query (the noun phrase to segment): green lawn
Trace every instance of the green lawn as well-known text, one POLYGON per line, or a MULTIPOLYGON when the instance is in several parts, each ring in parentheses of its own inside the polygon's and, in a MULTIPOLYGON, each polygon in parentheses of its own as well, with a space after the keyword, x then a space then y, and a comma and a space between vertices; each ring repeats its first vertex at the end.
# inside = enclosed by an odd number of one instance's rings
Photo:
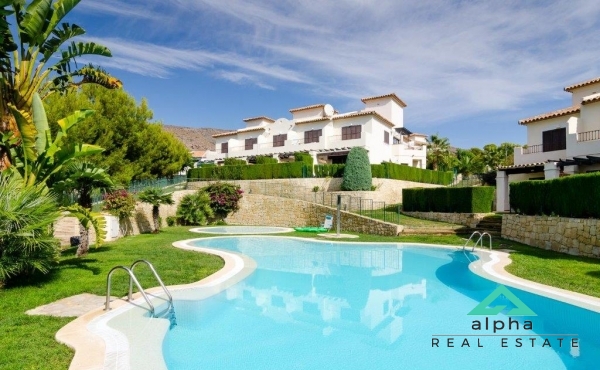
MULTIPOLYGON (((166 284, 189 283, 200 279, 218 270, 223 264, 221 258, 172 248, 173 241, 201 236, 190 232, 184 227, 165 228, 159 235, 143 235, 125 238, 91 251, 86 258, 74 259, 75 250, 71 249, 64 252, 59 265, 50 275, 34 278, 17 286, 8 286, 0 290, 0 330, 0 369, 67 369, 72 357, 72 350, 54 341, 54 334, 72 319, 25 315, 26 310, 69 296, 86 292, 105 295, 105 280, 108 272, 114 265, 130 265, 135 259, 149 259, 156 267, 166 284)), ((516 251, 510 255, 514 262, 506 268, 513 274, 534 281, 590 295, 600 297, 600 260, 576 257, 538 249, 502 239, 495 238, 493 248, 509 248, 516 251)), ((401 242, 426 243, 463 246, 465 239, 455 235, 419 235, 391 237, 360 234, 360 238, 346 241, 381 242, 401 242)), ((127 280, 123 274, 115 274, 112 295, 126 295, 127 280)), ((152 278, 141 265, 139 269, 140 280, 143 286, 156 286, 152 278)), ((293 232, 285 235, 300 237, 315 238, 315 233, 293 232)))
MULTIPOLYGON (((72 351, 67 347, 56 342, 53 337, 59 329, 74 319, 26 315, 24 311, 70 296, 86 292, 101 295, 106 295, 106 277, 111 268, 117 265, 129 265, 137 259, 146 259, 152 262, 167 285, 193 282, 213 273, 223 266, 223 262, 219 257, 177 249, 171 246, 171 242, 199 236, 187 231, 187 227, 168 228, 156 235, 149 234, 130 237, 91 250, 87 257, 79 259, 75 258, 75 250, 71 249, 64 252, 59 265, 50 275, 34 278, 20 286, 8 286, 0 291, 0 369, 67 369, 72 358, 72 351)), ((126 296, 128 281, 124 274, 116 273, 113 277, 113 296, 126 296)), ((145 266, 138 266, 136 272, 142 285, 148 287, 158 285, 145 266)))

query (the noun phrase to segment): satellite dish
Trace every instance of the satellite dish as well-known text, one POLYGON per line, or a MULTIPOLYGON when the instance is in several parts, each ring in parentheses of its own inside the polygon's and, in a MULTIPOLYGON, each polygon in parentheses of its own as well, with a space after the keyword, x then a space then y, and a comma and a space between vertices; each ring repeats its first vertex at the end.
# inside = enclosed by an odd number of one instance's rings
POLYGON ((330 104, 326 104, 323 109, 325 117, 332 117, 334 113, 334 109, 330 104))

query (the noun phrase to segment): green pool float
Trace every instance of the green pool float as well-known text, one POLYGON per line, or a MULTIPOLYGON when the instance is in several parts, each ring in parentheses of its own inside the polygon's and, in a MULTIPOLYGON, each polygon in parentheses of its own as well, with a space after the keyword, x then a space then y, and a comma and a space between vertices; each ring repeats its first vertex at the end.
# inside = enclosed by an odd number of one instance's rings
POLYGON ((321 227, 296 227, 294 228, 296 231, 307 232, 327 232, 328 230, 327 228, 321 227))

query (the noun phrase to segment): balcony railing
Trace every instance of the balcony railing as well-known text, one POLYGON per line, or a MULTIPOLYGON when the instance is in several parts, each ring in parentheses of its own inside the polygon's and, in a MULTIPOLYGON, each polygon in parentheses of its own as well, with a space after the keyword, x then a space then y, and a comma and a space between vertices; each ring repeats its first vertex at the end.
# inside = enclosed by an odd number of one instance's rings
POLYGON ((577 140, 578 142, 582 142, 596 140, 600 140, 600 130, 592 130, 594 131, 590 131, 579 133, 577 133, 577 140))
POLYGON ((523 148, 523 154, 529 154, 538 153, 542 152, 543 148, 543 145, 541 144, 537 144, 539 145, 528 145, 527 148, 523 148))

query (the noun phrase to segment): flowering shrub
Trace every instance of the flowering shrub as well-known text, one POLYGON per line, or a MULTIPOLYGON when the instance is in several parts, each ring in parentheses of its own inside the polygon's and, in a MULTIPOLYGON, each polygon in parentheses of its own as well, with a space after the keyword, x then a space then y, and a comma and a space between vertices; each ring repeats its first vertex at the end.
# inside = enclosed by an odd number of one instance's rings
POLYGON ((105 194, 103 198, 104 202, 103 210, 107 211, 111 214, 120 218, 121 219, 125 219, 130 217, 134 211, 136 202, 132 194, 127 192, 126 190, 119 190, 106 194, 105 194))
POLYGON ((212 184, 202 189, 202 191, 208 194, 210 198, 210 206, 214 213, 215 218, 218 220, 222 220, 227 217, 228 214, 239 210, 239 201, 242 197, 243 191, 240 186, 227 183, 222 183, 218 183, 212 184))

